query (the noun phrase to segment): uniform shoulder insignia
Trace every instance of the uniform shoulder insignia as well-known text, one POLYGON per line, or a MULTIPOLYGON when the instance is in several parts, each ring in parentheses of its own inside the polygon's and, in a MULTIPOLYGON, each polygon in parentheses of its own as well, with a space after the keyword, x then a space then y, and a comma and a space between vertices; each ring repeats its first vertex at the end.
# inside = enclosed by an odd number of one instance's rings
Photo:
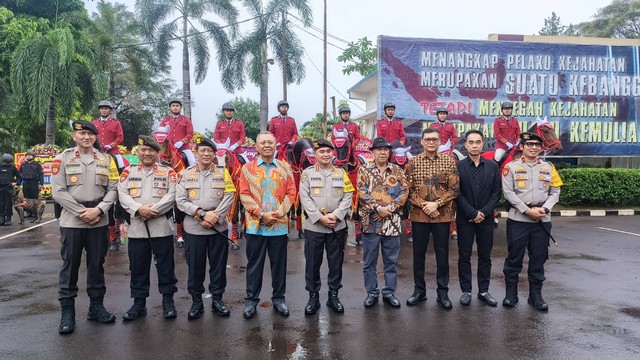
POLYGON ((126 168, 122 173, 120 177, 120 182, 125 182, 129 175, 129 168, 126 168))
POLYGON ((55 160, 53 161, 51 170, 53 175, 57 175, 59 172, 61 165, 61 159, 58 157, 61 155, 57 155, 59 156, 56 156, 55 160))
POLYGON ((224 178, 225 188, 224 192, 226 193, 231 192, 236 192, 235 184, 233 182, 229 173, 227 169, 225 167, 224 172, 224 178))
POLYGON ((507 176, 509 174, 510 170, 510 169, 509 165, 505 165, 503 169, 502 174, 503 176, 507 176))
POLYGON ((559 187, 563 186, 563 182, 558 172, 553 164, 549 162, 550 166, 551 164, 552 172, 552 176, 550 184, 550 186, 555 187, 559 187))
POLYGON ((169 176, 170 182, 175 183, 178 181, 178 177, 176 173, 173 169, 169 168, 168 172, 169 176))

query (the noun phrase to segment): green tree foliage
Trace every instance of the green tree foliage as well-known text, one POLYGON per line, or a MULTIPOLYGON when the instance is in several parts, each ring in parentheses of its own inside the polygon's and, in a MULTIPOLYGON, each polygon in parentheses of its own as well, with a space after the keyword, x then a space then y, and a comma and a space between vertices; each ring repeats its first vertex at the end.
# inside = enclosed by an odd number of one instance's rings
MULTIPOLYGON (((235 118, 241 120, 245 127, 245 133, 247 137, 255 141, 257 136, 260 131, 260 121, 259 123, 260 103, 252 99, 240 97, 237 97, 232 100, 228 100, 236 107, 235 118)), ((213 131, 206 128, 205 135, 209 138, 213 138, 213 131)), ((222 111, 216 114, 217 121, 224 119, 224 115, 222 111)), ((215 124, 213 126, 215 129, 215 124)))
POLYGON ((34 17, 47 19, 55 21, 56 17, 66 13, 79 12, 85 12, 83 0, 0 0, 0 7, 5 7, 13 12, 17 14, 22 14, 34 17))
POLYGON ((222 73, 222 85, 229 92, 244 89, 248 77, 250 82, 260 87, 260 128, 266 131, 268 120, 268 65, 274 64, 273 57, 282 68, 286 62, 287 83, 299 83, 305 78, 305 69, 302 59, 304 48, 302 43, 290 27, 285 24, 285 44, 282 43, 282 35, 283 31, 281 19, 282 13, 295 11, 299 17, 303 20, 304 26, 310 26, 312 22, 312 13, 308 0, 271 0, 264 3, 259 0, 242 0, 242 3, 252 18, 253 28, 249 33, 241 37, 235 44, 229 55, 229 60, 222 73), (284 45, 286 61, 282 50, 284 45))
POLYGON ((378 53, 377 49, 367 37, 359 39, 355 42, 350 42, 345 51, 336 59, 340 62, 347 64, 343 66, 342 72, 346 75, 349 75, 354 72, 358 73, 363 76, 365 76, 377 69, 377 61, 378 53))
POLYGON ((539 31, 538 35, 545 36, 571 36, 575 35, 575 27, 571 24, 567 26, 563 25, 560 20, 560 17, 557 16, 555 12, 552 12, 551 16, 544 20, 544 24, 543 28, 539 31))
POLYGON ((194 72, 196 85, 200 83, 205 79, 209 65, 210 55, 208 41, 212 40, 216 49, 216 56, 219 68, 223 68, 227 61, 227 55, 231 48, 229 37, 225 31, 227 26, 233 39, 237 31, 237 9, 232 5, 231 0, 136 0, 136 9, 142 24, 147 39, 154 41, 154 47, 160 60, 166 63, 169 59, 170 52, 173 47, 173 40, 178 39, 182 42, 183 50, 183 98, 184 112, 187 117, 191 117, 191 97, 190 90, 191 62, 190 57, 192 51, 195 64, 194 72), (225 21, 228 26, 206 19, 211 14, 215 14, 225 21))
MULTIPOLYGON (((322 113, 317 113, 314 118, 309 121, 305 122, 300 129, 300 137, 307 138, 314 140, 324 138, 324 119, 322 113)), ((331 120, 330 114, 327 114, 327 134, 330 135, 330 128, 338 121, 331 120)))
POLYGON ((609 5, 600 9, 594 16, 594 20, 577 24, 576 29, 579 35, 586 36, 620 38, 637 39, 640 35, 640 0, 615 0, 609 5))
POLYGON ((124 136, 124 140, 123 145, 130 149, 137 144, 138 136, 141 135, 149 135, 154 122, 154 118, 153 113, 149 110, 133 107, 126 103, 125 103, 120 106, 119 113, 119 119, 123 128, 124 136))

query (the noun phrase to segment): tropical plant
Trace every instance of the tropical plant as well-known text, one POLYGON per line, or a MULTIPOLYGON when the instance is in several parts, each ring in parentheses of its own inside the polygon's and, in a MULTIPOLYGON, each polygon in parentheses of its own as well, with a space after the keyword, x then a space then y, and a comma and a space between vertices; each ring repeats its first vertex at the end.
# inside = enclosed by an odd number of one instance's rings
MULTIPOLYGON (((245 136, 250 139, 255 139, 260 131, 259 114, 260 108, 260 104, 256 101, 252 99, 240 97, 237 97, 232 100, 228 100, 236 107, 234 117, 242 121, 245 127, 245 136)), ((213 131, 206 128, 205 135, 209 138, 213 138, 213 131)), ((222 111, 215 116, 218 121, 224 119, 224 115, 222 111)))
POLYGON ((211 39, 215 45, 218 64, 219 68, 223 68, 227 60, 227 55, 231 47, 230 41, 224 29, 228 27, 231 38, 235 37, 237 30, 237 10, 232 4, 231 0, 136 0, 136 9, 142 24, 144 32, 147 38, 154 42, 154 47, 160 60, 166 63, 173 47, 172 41, 178 39, 183 43, 183 95, 184 115, 190 118, 192 104, 190 91, 191 87, 190 77, 191 73, 190 51, 193 51, 195 63, 194 71, 196 84, 201 83, 206 77, 209 64, 210 54, 207 41, 211 39), (226 21, 228 25, 222 25, 216 22, 205 19, 205 16, 211 13, 215 14, 226 21))
POLYGON ((365 76, 377 69, 377 62, 378 54, 377 49, 367 37, 359 39, 355 42, 350 42, 347 47, 337 59, 340 62, 346 63, 342 69, 343 74, 348 75, 354 72, 358 72, 361 76, 365 76))
POLYGON ((640 0, 614 0, 609 5, 598 10, 591 21, 581 23, 576 26, 579 35, 586 36, 603 37, 620 38, 637 39, 640 35, 640 0))
POLYGON ((261 0, 242 0, 242 3, 252 17, 253 28, 249 33, 241 37, 235 44, 229 55, 229 60, 222 73, 222 84, 225 89, 230 92, 243 89, 246 84, 246 79, 260 88, 260 130, 266 130, 268 118, 268 65, 275 62, 270 57, 272 55, 286 74, 287 82, 299 84, 305 76, 305 69, 302 59, 304 52, 302 43, 293 31, 285 24, 283 45, 283 33, 281 17, 283 13, 294 11, 299 15, 305 26, 310 26, 312 22, 312 13, 308 0, 272 0, 263 5, 261 0), (283 46, 285 50, 283 56, 283 46))
MULTIPOLYGON (((322 113, 317 113, 313 119, 304 123, 300 130, 300 137, 305 138, 309 138, 313 140, 324 138, 324 118, 322 113)), ((337 121, 331 119, 331 115, 327 114, 327 134, 330 134, 330 129, 337 121)))

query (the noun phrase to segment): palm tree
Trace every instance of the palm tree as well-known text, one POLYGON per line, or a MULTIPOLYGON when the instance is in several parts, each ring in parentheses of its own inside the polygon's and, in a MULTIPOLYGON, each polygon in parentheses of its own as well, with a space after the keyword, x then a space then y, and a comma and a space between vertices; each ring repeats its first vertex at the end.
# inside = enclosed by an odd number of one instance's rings
POLYGON ((305 68, 302 61, 303 51, 303 46, 300 40, 289 27, 285 28, 285 60, 282 53, 282 25, 280 17, 284 12, 295 11, 303 21, 305 26, 310 26, 312 22, 312 14, 308 0, 271 0, 264 7, 261 0, 242 0, 243 4, 255 20, 253 29, 245 36, 241 37, 231 50, 227 64, 222 74, 222 83, 224 88, 230 92, 243 89, 246 83, 246 76, 250 82, 260 87, 260 130, 266 130, 268 118, 268 65, 275 62, 269 58, 269 48, 282 69, 284 63, 288 83, 300 83, 305 76, 305 68))
POLYGON ((210 56, 207 40, 212 39, 217 51, 216 56, 220 68, 224 68, 231 45, 224 28, 228 26, 231 38, 235 38, 237 30, 237 9, 231 4, 231 0, 136 0, 136 9, 148 40, 157 41, 154 45, 160 60, 165 63, 168 61, 170 51, 173 47, 170 42, 178 37, 182 42, 183 48, 183 99, 185 116, 191 118, 190 71, 190 49, 192 50, 195 60, 195 78, 196 84, 201 83, 206 77, 210 56), (224 26, 204 18, 207 13, 213 13, 226 20, 228 25, 224 26))
POLYGON ((50 144, 55 144, 56 126, 56 107, 59 106, 64 115, 70 116, 78 101, 84 109, 90 108, 95 95, 92 78, 92 65, 94 61, 94 54, 91 48, 81 39, 75 39, 70 27, 60 27, 43 34, 38 34, 20 44, 12 56, 10 78, 15 99, 36 119, 42 119, 46 113, 45 124, 45 143, 50 144))

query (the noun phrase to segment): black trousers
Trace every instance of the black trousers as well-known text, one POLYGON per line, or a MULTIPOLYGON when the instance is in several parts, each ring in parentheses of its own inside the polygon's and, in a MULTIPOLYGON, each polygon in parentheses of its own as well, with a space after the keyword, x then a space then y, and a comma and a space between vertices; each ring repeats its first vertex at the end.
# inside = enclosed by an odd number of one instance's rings
POLYGON ((517 283, 521 269, 522 271, 525 250, 527 250, 529 255, 528 274, 529 283, 534 286, 539 285, 545 280, 544 271, 544 264, 548 258, 549 236, 543 226, 549 231, 551 230, 551 222, 540 223, 520 222, 509 219, 507 222, 507 234, 508 254, 504 264, 503 272, 507 283, 517 283))
POLYGON ((24 198, 29 199, 38 199, 39 191, 39 185, 38 180, 23 180, 23 192, 24 198))
POLYGON ((263 273, 265 260, 267 253, 269 257, 272 279, 272 287, 273 291, 272 298, 274 302, 284 301, 286 288, 287 249, 288 235, 268 236, 246 234, 246 252, 247 256, 246 287, 246 293, 245 302, 257 304, 262 287, 263 273))
POLYGON ((305 229, 305 240, 304 251, 306 263, 305 266, 305 289, 311 293, 319 292, 321 287, 320 270, 323 261, 324 251, 326 248, 327 256, 327 261, 329 270, 327 281, 329 290, 339 290, 342 286, 342 268, 344 257, 344 251, 347 235, 347 227, 338 231, 330 233, 320 233, 305 229))
MULTIPOLYGON (((226 271, 228 256, 228 241, 226 237, 228 231, 223 231, 222 234, 204 235, 196 235, 190 234, 184 231, 183 236, 185 243, 185 256, 188 266, 188 283, 187 288, 190 295, 200 295, 204 293, 204 285, 207 257, 209 261, 209 291, 214 298, 221 298, 225 290, 227 282, 226 275, 226 271)), ((173 248, 173 241, 171 245, 173 248)))
POLYGON ((158 289, 161 294, 172 294, 177 292, 177 281, 174 270, 175 268, 174 257, 173 236, 165 236, 167 237, 147 238, 129 238, 128 245, 128 253, 130 264, 131 279, 130 280, 130 289, 132 298, 145 298, 149 296, 150 282, 150 268, 153 253, 156 260, 156 268, 158 276, 158 289))
POLYGON ((413 242, 413 261, 414 283, 415 290, 424 293, 426 292, 425 273, 425 260, 430 234, 433 234, 435 255, 436 259, 436 269, 437 295, 444 295, 448 293, 449 271, 448 255, 449 251, 449 247, 450 223, 428 223, 412 222, 413 242))
POLYGON ((494 226, 493 219, 489 219, 492 221, 485 221, 479 224, 466 222, 467 223, 457 223, 458 239, 458 272, 460 285, 462 292, 471 292, 472 288, 472 284, 471 280, 472 276, 471 263, 470 261, 473 247, 474 239, 477 245, 478 265, 477 275, 478 291, 480 293, 488 292, 491 272, 491 253, 493 245, 493 238, 494 226))
POLYGON ((103 297, 106 292, 103 266, 108 247, 108 230, 106 226, 94 228, 60 228, 61 236, 61 256, 64 263, 59 275, 59 299, 76 297, 78 290, 77 286, 79 267, 80 267, 83 250, 86 251, 87 281, 87 293, 89 297, 103 297))
POLYGON ((12 196, 11 185, 0 185, 0 221, 3 221, 5 217, 11 219, 13 211, 12 196))

